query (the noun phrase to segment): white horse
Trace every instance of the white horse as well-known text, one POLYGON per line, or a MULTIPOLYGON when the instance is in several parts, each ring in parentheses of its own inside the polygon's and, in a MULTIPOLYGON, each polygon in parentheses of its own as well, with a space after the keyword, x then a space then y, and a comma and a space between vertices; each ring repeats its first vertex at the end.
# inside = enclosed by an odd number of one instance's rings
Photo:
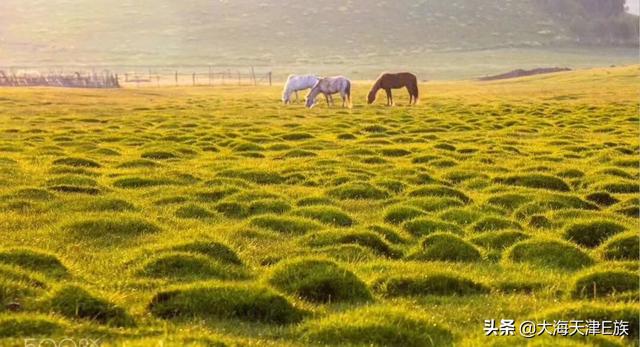
POLYGON ((351 81, 342 76, 336 76, 334 77, 328 77, 320 79, 316 85, 311 90, 307 97, 306 104, 306 108, 313 108, 316 104, 315 98, 316 100, 317 95, 321 93, 325 96, 328 106, 332 106, 333 102, 332 94, 340 93, 343 101, 342 107, 351 107, 351 81))
POLYGON ((282 100, 285 105, 291 103, 291 96, 294 92, 296 97, 296 102, 299 100, 298 95, 298 91, 309 89, 313 87, 321 78, 313 75, 289 75, 283 91, 282 100))

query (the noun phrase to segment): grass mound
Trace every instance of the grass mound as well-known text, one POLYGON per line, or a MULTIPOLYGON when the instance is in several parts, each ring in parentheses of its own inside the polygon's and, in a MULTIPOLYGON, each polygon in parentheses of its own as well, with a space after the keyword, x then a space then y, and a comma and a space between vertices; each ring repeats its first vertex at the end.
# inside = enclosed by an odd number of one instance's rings
POLYGON ((464 233, 463 229, 456 224, 439 221, 427 218, 419 218, 407 222, 403 224, 403 229, 411 234, 415 236, 426 236, 433 233, 440 232, 448 232, 459 235, 463 235, 464 233))
POLYGON ((175 185, 179 184, 175 180, 157 178, 159 179, 136 177, 130 177, 118 179, 113 182, 113 186, 117 188, 128 189, 134 189, 154 187, 162 186, 175 185))
POLYGON ((102 166, 98 162, 84 158, 80 158, 66 157, 67 158, 62 158, 54 160, 53 163, 55 165, 60 165, 76 167, 93 168, 99 168, 102 166))
POLYGON ((575 223, 567 227, 563 235, 565 239, 572 241, 582 246, 591 248, 596 247, 604 241, 612 236, 627 230, 624 226, 614 222, 603 220, 597 220, 583 223, 575 223))
POLYGON ((388 227, 376 225, 371 225, 367 227, 367 231, 368 230, 380 235, 388 242, 396 244, 404 243, 408 241, 396 231, 393 229, 388 227))
POLYGON ((0 251, 0 263, 14 265, 28 270, 42 273, 54 277, 63 277, 69 274, 67 269, 58 258, 56 255, 33 249, 27 248, 12 248, 0 251))
POLYGON ((508 229, 516 229, 520 230, 523 228, 516 222, 498 217, 489 216, 481 219, 474 223, 471 227, 473 231, 478 232, 496 231, 508 229))
POLYGON ((178 252, 171 252, 158 255, 144 262, 136 272, 137 275, 155 278, 195 279, 234 279, 246 277, 241 271, 219 263, 206 256, 188 253, 178 252))
POLYGON ((52 186, 47 189, 60 193, 75 194, 97 195, 101 193, 100 188, 68 185, 59 185, 55 186, 52 186))
POLYGON ((385 213, 384 220, 388 223, 397 225, 409 220, 422 216, 426 213, 425 212, 415 207, 407 206, 394 206, 387 209, 385 213))
POLYGON ((309 220, 293 217, 286 217, 270 215, 261 216, 255 217, 250 221, 250 225, 287 234, 304 234, 308 232, 321 229, 322 226, 309 220))
POLYGON ((586 200, 593 202, 601 206, 610 206, 615 204, 619 202, 620 201, 607 192, 596 192, 590 194, 586 196, 586 200))
POLYGON ((314 136, 308 133, 290 133, 282 136, 282 139, 288 141, 297 141, 310 139, 314 138, 312 137, 314 136))
POLYGON ((149 151, 142 153, 141 158, 148 159, 161 160, 165 160, 178 158, 179 157, 175 154, 167 151, 149 151))
POLYGON ((513 231, 507 230, 505 231, 501 231, 489 233, 484 233, 477 236, 473 237, 469 240, 473 243, 484 248, 500 250, 508 247, 512 245, 517 242, 530 238, 530 236, 520 231, 513 231))
POLYGON ((186 219, 200 219, 198 220, 207 219, 215 218, 215 214, 207 209, 198 205, 192 204, 187 204, 189 205, 182 206, 175 210, 175 217, 186 219))
POLYGON ((640 316, 640 309, 637 305, 625 304, 592 304, 588 303, 582 304, 577 303, 575 304, 569 304, 559 308, 548 310, 536 315, 539 319, 556 320, 579 320, 586 321, 591 320, 603 322, 604 321, 619 320, 629 322, 629 340, 637 340, 639 336, 640 316))
POLYGON ((39 337, 50 337, 61 333, 65 330, 65 326, 54 320, 46 316, 34 315, 22 315, 14 314, 0 317, 0 338, 20 338, 24 339, 26 337, 32 338, 39 337))
POLYGON ((117 168, 125 169, 144 168, 155 168, 160 166, 161 165, 151 160, 143 159, 136 159, 138 160, 127 161, 122 163, 117 166, 117 168))
POLYGON ((513 262, 522 263, 527 263, 538 266, 544 266, 572 270, 578 269, 592 265, 594 261, 589 255, 582 250, 571 243, 547 239, 529 239, 517 243, 507 250, 504 258, 513 262))
POLYGON ((97 186, 97 182, 94 179, 82 176, 76 175, 65 175, 61 176, 57 176, 46 181, 46 186, 56 186, 65 185, 85 187, 92 187, 97 186))
POLYGON ((316 220, 322 223, 338 227, 348 227, 352 226, 355 222, 350 216, 339 209, 334 207, 324 206, 318 206, 314 207, 307 207, 299 209, 293 212, 293 214, 304 217, 316 220))
POLYGON ((54 199, 55 195, 45 190, 36 188, 24 188, 16 191, 12 196, 15 198, 28 200, 35 201, 48 201, 54 199))
POLYGON ((83 210, 87 211, 98 212, 116 212, 135 211, 136 207, 129 202, 121 199, 93 199, 87 203, 83 210))
POLYGON ((466 204, 472 201, 467 195, 460 191, 455 189, 444 186, 427 186, 414 190, 409 193, 409 196, 414 197, 433 197, 452 198, 457 199, 461 201, 466 204))
POLYGON ((409 259, 415 260, 432 261, 463 262, 475 262, 481 260, 481 255, 474 245, 453 234, 438 232, 427 236, 421 243, 421 250, 409 256, 409 259))
POLYGON ((489 293, 490 289, 486 286, 464 277, 454 274, 446 273, 435 273, 422 276, 393 276, 379 279, 374 282, 373 287, 375 291, 386 297, 411 296, 438 295, 442 296, 455 295, 464 296, 462 295, 485 294, 489 293))
POLYGON ((299 328, 303 338, 306 342, 321 345, 364 346, 394 346, 417 347, 444 347, 453 345, 453 336, 448 330, 414 313, 398 308, 367 307, 335 314, 316 320, 312 320, 307 322, 299 328))
POLYGON ((554 176, 539 174, 525 174, 521 175, 515 175, 507 177, 503 177, 495 178, 493 182, 506 185, 527 187, 530 188, 543 189, 567 192, 565 191, 570 191, 570 186, 561 179, 554 176))
POLYGON ((317 254, 323 256, 339 261, 351 263, 369 261, 375 259, 376 255, 369 248, 354 244, 342 244, 339 245, 324 247, 313 251, 313 254, 317 254))
POLYGON ((194 241, 191 242, 180 244, 173 246, 169 249, 176 251, 194 253, 204 255, 219 262, 227 264, 242 265, 242 261, 236 253, 228 246, 222 243, 213 241, 194 241))
POLYGON ((320 197, 306 197, 301 199, 296 202, 296 205, 300 207, 314 206, 321 205, 332 205, 335 203, 330 198, 324 197, 318 196, 320 197))
POLYGON ((88 320, 104 324, 115 326, 132 326, 136 324, 128 313, 123 309, 106 300, 95 295, 76 285, 64 285, 53 292, 45 299, 44 304, 46 308, 63 316, 70 318, 88 320))
POLYGON ((399 256, 398 252, 392 248, 375 233, 367 231, 351 231, 347 232, 333 231, 325 231, 311 234, 305 237, 303 242, 309 246, 318 247, 323 247, 338 244, 354 244, 369 248, 377 254, 392 258, 395 258, 399 256))
POLYGON ((626 292, 631 292, 638 293, 640 290, 640 276, 636 273, 624 270, 601 270, 599 271, 591 271, 585 274, 581 274, 574 279, 571 288, 570 293, 573 298, 588 298, 592 299, 605 297, 614 294, 626 292))
POLYGON ((322 303, 339 302, 368 301, 372 298, 367 286, 356 275, 332 262, 327 260, 305 259, 299 259, 278 264, 269 275, 268 283, 279 290, 289 294, 298 296, 309 301, 322 303))
POLYGON ((493 196, 486 201, 488 204, 502 208, 512 211, 516 209, 525 203, 530 202, 531 198, 525 195, 514 193, 509 193, 493 196))
POLYGON ((617 181, 605 182, 598 186, 598 188, 607 192, 612 193, 625 194, 640 193, 640 185, 636 181, 624 180, 619 180, 617 181))
POLYGON ((619 234, 611 238, 599 247, 599 251, 603 258, 609 260, 619 260, 640 261, 640 235, 636 232, 628 232, 619 234))
POLYGON ((261 185, 270 185, 281 184, 285 182, 286 178, 275 172, 258 170, 244 169, 234 169, 232 170, 226 170, 219 173, 218 176, 225 178, 235 178, 254 183, 261 185))
POLYGON ((329 196, 342 200, 381 200, 389 197, 388 193, 379 189, 368 183, 360 182, 356 182, 354 183, 347 183, 328 191, 329 196))
POLYGON ((282 214, 287 212, 291 210, 291 206, 286 202, 282 200, 274 199, 261 199, 263 200, 258 200, 251 203, 248 208, 248 212, 250 215, 267 214, 282 214))
POLYGON ((160 228, 148 221, 141 219, 129 217, 121 217, 119 218, 100 218, 88 219, 75 222, 63 226, 63 229, 76 235, 97 236, 119 235, 126 236, 132 236, 141 234, 158 232, 160 228))
POLYGON ((159 292, 153 297, 148 305, 148 310, 154 315, 161 318, 169 319, 177 317, 199 317, 204 318, 209 317, 227 319, 235 319, 268 323, 285 324, 298 322, 303 316, 303 312, 295 307, 284 297, 267 288, 241 285, 225 285, 213 283, 201 283, 195 285, 180 287, 159 292))
POLYGON ((231 201, 227 202, 226 201, 218 204, 214 207, 215 210, 223 215, 228 218, 235 219, 241 219, 245 218, 250 215, 249 209, 246 205, 236 202, 231 201))

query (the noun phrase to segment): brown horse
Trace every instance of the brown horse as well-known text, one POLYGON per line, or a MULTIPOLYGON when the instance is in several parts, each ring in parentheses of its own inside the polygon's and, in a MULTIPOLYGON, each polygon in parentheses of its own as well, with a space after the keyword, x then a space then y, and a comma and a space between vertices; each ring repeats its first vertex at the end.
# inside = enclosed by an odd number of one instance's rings
POLYGON ((406 72, 399 73, 383 73, 376 81, 368 95, 368 104, 372 104, 375 101, 377 92, 381 89, 385 90, 387 97, 387 105, 390 106, 394 104, 391 89, 397 89, 406 87, 410 96, 410 104, 418 104, 419 96, 418 84, 416 75, 406 72))

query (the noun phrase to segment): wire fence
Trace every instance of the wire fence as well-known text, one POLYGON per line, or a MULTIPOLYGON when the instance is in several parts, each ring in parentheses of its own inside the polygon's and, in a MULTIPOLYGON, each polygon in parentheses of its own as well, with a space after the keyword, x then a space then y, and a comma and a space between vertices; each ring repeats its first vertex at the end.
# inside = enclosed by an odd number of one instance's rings
POLYGON ((87 71, 80 68, 61 68, 39 69, 15 67, 0 69, 0 87, 22 87, 41 86, 79 88, 132 88, 177 86, 186 87, 231 85, 242 86, 273 86, 273 75, 271 71, 265 72, 258 72, 252 67, 244 69, 216 69, 212 67, 183 69, 157 68, 150 68, 143 71, 138 68, 123 68, 112 70, 104 70, 98 73, 93 69, 87 71))

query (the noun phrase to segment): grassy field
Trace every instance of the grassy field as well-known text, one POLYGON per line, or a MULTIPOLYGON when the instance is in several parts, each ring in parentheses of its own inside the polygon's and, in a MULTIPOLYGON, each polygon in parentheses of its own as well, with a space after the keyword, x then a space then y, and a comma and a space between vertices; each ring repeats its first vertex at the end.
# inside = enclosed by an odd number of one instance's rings
POLYGON ((635 345, 638 338, 639 242, 637 217, 639 209, 638 66, 575 72, 498 82, 439 82, 422 85, 422 104, 409 108, 403 91, 396 96, 397 107, 364 106, 368 84, 356 83, 353 109, 284 107, 279 102, 279 88, 162 88, 111 90, 1 89, 0 94, 0 335, 3 345, 24 345, 23 338, 100 338, 104 344, 135 346, 208 345, 323 345, 436 346, 523 345, 602 346, 635 345), (547 320, 595 319, 631 321, 630 337, 484 337, 484 319, 547 320))

